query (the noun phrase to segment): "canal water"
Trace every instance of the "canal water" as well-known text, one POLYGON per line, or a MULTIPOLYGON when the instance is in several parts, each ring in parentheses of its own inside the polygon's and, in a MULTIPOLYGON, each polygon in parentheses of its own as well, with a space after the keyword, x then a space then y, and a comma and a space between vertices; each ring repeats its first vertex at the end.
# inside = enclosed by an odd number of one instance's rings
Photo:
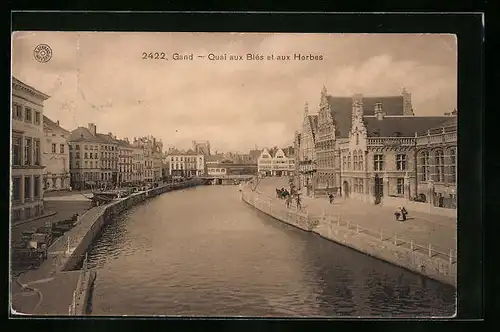
POLYGON ((215 316, 277 316, 281 317, 320 316, 436 317, 453 315, 455 311, 455 292, 453 288, 409 272, 324 239, 314 234, 302 231, 277 221, 241 202, 236 186, 203 186, 165 194, 127 211, 103 229, 102 236, 95 241, 89 251, 89 266, 97 269, 97 277, 92 298, 92 315, 120 315, 215 316))

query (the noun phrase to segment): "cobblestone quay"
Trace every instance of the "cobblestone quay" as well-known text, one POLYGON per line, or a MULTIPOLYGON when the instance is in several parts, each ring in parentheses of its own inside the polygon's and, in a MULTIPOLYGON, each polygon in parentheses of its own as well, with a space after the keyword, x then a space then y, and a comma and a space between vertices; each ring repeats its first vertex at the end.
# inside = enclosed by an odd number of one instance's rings
POLYGON ((284 187, 283 182, 278 186, 271 186, 277 182, 262 180, 255 192, 246 186, 242 193, 242 199, 247 203, 278 220, 282 221, 306 231, 313 232, 325 238, 387 262, 394 264, 425 276, 456 287, 457 266, 455 244, 456 231, 447 218, 439 217, 437 222, 433 223, 433 217, 418 213, 415 218, 404 223, 395 222, 391 210, 386 208, 382 209, 375 208, 363 203, 354 206, 352 202, 341 202, 336 205, 329 204, 326 199, 304 199, 303 208, 300 212, 292 208, 286 208, 284 201, 271 196, 271 189, 284 187), (371 212, 374 214, 360 215, 359 210, 371 212), (419 220, 418 216, 429 220, 419 220))
MULTIPOLYGON (((181 189, 202 184, 197 180, 191 180, 186 182, 165 185, 145 191, 136 193, 108 204, 96 207, 89 210, 81 216, 77 225, 54 242, 48 250, 48 257, 38 269, 28 271, 11 281, 12 306, 16 313, 39 315, 68 315, 70 306, 75 307, 74 291, 78 289, 84 289, 81 298, 89 298, 87 292, 92 288, 87 284, 94 281, 95 275, 91 272, 86 274, 71 270, 79 268, 91 243, 100 233, 101 228, 107 223, 111 222, 113 218, 125 210, 144 201, 169 191, 181 189)), ((84 313, 83 304, 77 302, 76 309, 71 314, 76 315, 84 313)))

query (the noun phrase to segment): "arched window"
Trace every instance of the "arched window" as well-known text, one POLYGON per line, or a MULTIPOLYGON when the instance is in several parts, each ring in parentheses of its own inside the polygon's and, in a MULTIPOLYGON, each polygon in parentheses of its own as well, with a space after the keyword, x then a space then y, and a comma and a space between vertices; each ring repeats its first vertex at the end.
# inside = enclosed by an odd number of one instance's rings
POLYGON ((358 164, 358 160, 357 151, 354 151, 353 156, 353 169, 356 170, 357 170, 358 164))
POLYGON ((356 145, 359 145, 359 133, 356 133, 356 145))
POLYGON ((444 182, 444 154, 442 150, 437 150, 434 155, 435 175, 435 181, 438 182, 444 182))
POLYGON ((455 183, 456 183, 457 176, 456 175, 456 164, 457 160, 456 155, 456 151, 455 149, 451 149, 450 152, 450 182, 455 183))
POLYGON ((349 169, 350 171, 351 167, 351 155, 349 155, 347 159, 347 169, 349 169))
POLYGON ((419 161, 420 165, 420 177, 421 181, 427 181, 430 179, 429 168, 429 152, 425 151, 422 151, 420 155, 419 161))
POLYGON ((347 160, 346 156, 344 156, 342 157, 343 165, 343 169, 346 169, 347 167, 347 160))
POLYGON ((364 170, 363 155, 363 153, 360 149, 358 152, 358 170, 364 170))

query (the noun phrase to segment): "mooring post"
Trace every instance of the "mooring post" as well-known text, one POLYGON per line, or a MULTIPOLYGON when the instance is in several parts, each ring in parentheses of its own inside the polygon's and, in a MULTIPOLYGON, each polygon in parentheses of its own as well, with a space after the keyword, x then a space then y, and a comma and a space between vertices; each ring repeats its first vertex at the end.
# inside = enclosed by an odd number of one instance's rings
POLYGON ((412 252, 414 251, 413 242, 413 240, 410 240, 410 248, 412 252))
POLYGON ((431 257, 432 257, 432 249, 431 244, 429 244, 428 249, 428 256, 431 257))
POLYGON ((380 231, 380 240, 383 241, 383 233, 381 228, 380 231))
POLYGON ((451 265, 453 262, 453 252, 451 248, 449 251, 449 261, 450 267, 451 269, 451 265))
POLYGON ((397 234, 394 234, 394 244, 397 245, 397 234))
POLYGON ((337 216, 337 222, 338 226, 340 226, 340 222, 341 218, 339 213, 337 216))

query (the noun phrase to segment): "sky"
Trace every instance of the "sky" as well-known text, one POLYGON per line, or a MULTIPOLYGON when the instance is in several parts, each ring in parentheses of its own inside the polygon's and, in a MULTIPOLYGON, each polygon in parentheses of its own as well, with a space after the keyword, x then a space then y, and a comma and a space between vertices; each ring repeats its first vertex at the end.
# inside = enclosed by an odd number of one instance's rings
POLYGON ((98 132, 115 134, 118 138, 152 135, 162 140, 165 147, 190 148, 193 140, 210 140, 212 150, 245 152, 256 147, 286 146, 293 143, 294 132, 300 129, 306 100, 311 114, 318 112, 321 90, 324 85, 330 95, 347 97, 359 92, 365 96, 400 95, 403 87, 411 93, 416 115, 424 116, 441 115, 457 107, 457 48, 455 35, 298 34, 205 33, 43 32, 15 32, 12 36, 12 72, 14 77, 51 96, 44 104, 44 114, 69 131, 95 122, 98 132), (51 60, 42 64, 34 59, 34 49, 39 44, 48 44, 53 51, 51 60), (322 60, 293 60, 295 54, 322 56, 322 60), (165 54, 165 59, 143 59, 143 52, 165 54), (195 60, 173 60, 173 53, 186 55, 193 54, 195 60), (218 56, 226 54, 227 60, 208 60, 209 53, 218 56), (262 55, 264 60, 247 59, 247 54, 262 55), (229 60, 230 55, 242 55, 243 60, 229 60), (291 60, 277 60, 277 56, 290 55, 291 60), (274 59, 267 59, 267 55, 274 55, 274 59))

